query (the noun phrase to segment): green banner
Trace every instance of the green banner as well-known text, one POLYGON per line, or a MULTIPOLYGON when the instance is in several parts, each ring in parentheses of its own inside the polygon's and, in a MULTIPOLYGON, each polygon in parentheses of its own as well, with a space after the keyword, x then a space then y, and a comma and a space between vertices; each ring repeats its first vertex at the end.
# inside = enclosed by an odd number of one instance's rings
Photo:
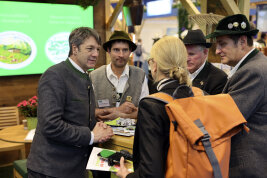
POLYGON ((84 26, 93 28, 93 7, 91 6, 84 10, 83 8, 77 5, 67 5, 57 4, 39 3, 0 1, 0 76, 18 75, 39 74, 44 72, 49 67, 64 60, 68 57, 69 50, 68 37, 71 31, 75 28, 84 26))

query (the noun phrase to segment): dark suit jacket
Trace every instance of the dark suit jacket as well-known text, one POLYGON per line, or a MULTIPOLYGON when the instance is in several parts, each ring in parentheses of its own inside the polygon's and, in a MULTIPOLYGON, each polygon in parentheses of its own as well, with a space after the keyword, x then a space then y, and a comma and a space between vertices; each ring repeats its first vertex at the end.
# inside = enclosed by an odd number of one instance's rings
POLYGON ((227 74, 223 71, 214 66, 209 62, 207 60, 204 67, 200 72, 195 78, 192 82, 192 85, 199 88, 203 90, 209 94, 214 95, 212 94, 217 94, 221 93, 227 81, 227 74))
POLYGON ((267 151, 266 147, 267 143, 267 58, 262 53, 255 49, 241 64, 239 68, 233 76, 228 81, 224 89, 223 93, 229 93, 232 97, 248 123, 247 124, 250 129, 250 133, 243 131, 232 137, 231 142, 231 149, 230 170, 229 177, 234 178, 238 177, 243 178, 260 178, 267 177, 267 151))
POLYGON ((36 172, 53 177, 72 178, 84 178, 86 171, 86 164, 92 147, 89 144, 91 137, 91 130, 95 125, 96 122, 94 117, 95 105, 93 90, 91 83, 88 77, 80 72, 72 66, 69 60, 67 60, 51 67, 43 74, 40 80, 38 90, 38 123, 28 159, 27 164, 28 168, 36 172))

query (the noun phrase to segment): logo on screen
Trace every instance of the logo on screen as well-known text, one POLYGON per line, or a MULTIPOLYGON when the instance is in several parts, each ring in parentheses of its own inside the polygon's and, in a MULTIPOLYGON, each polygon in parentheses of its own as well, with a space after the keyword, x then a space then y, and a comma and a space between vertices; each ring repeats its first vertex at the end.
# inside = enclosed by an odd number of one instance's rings
POLYGON ((69 45, 68 40, 70 33, 68 32, 60 32, 62 33, 58 33, 50 37, 46 43, 45 49, 46 53, 46 54, 51 61, 56 64, 67 59, 69 51, 69 45))
POLYGON ((23 33, 14 31, 8 31, 0 33, 0 68, 8 69, 12 70, 15 69, 19 69, 27 66, 35 59, 37 51, 36 46, 34 42, 30 37, 23 33))

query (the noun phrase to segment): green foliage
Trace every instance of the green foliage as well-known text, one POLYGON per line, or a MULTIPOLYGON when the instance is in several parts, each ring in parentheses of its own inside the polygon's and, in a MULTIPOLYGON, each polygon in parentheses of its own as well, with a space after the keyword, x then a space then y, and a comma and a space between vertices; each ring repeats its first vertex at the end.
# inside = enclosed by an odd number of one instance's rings
MULTIPOLYGON (((72 0, 74 1, 70 3, 72 4, 76 4, 80 6, 85 9, 89 6, 93 6, 97 5, 100 0, 74 0, 76 1, 72 0)), ((43 2, 50 3, 58 4, 59 2, 59 4, 62 3, 62 0, 43 0, 43 2)))
MULTIPOLYGON (((179 4, 178 4, 175 6, 179 9, 178 10, 177 18, 179 26, 178 31, 179 37, 180 35, 185 29, 189 30, 192 29, 193 24, 191 23, 189 23, 188 19, 188 15, 189 15, 187 11, 182 5, 181 3, 179 4)), ((194 3, 195 7, 200 6, 200 4, 198 1, 194 3)))
POLYGON ((188 18, 188 14, 187 10, 183 7, 180 7, 178 10, 178 17, 179 31, 178 29, 179 36, 180 36, 182 32, 186 29, 192 29, 192 24, 189 23, 188 18))
POLYGON ((93 6, 97 5, 97 3, 101 0, 76 0, 76 3, 85 9, 89 6, 93 6))

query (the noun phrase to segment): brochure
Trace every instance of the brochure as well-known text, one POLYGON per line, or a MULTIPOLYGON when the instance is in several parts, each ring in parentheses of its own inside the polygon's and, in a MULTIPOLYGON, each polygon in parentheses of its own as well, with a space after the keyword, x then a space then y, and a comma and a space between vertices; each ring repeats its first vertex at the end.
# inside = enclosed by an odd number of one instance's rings
POLYGON ((112 126, 119 126, 121 127, 132 126, 136 125, 136 121, 135 119, 125 118, 121 118, 119 117, 113 120, 111 120, 105 121, 106 124, 112 126))
POLYGON ((35 130, 37 129, 34 129, 30 130, 24 140, 27 141, 32 141, 35 134, 35 130))
MULTIPOLYGON (((117 172, 119 169, 119 164, 115 164, 114 166, 109 166, 107 160, 102 158, 99 156, 97 155, 103 150, 108 150, 106 149, 101 148, 97 147, 94 147, 92 151, 89 159, 87 165, 86 169, 89 170, 95 170, 106 171, 117 172)), ((125 160, 125 165, 131 173, 132 171, 133 173, 133 162, 128 160, 125 160)), ((108 151, 112 151, 116 152, 117 151, 111 150, 108 151)))
POLYGON ((127 127, 112 127, 113 131, 113 132, 115 135, 128 136, 134 136, 135 130, 135 126, 129 126, 127 127))

